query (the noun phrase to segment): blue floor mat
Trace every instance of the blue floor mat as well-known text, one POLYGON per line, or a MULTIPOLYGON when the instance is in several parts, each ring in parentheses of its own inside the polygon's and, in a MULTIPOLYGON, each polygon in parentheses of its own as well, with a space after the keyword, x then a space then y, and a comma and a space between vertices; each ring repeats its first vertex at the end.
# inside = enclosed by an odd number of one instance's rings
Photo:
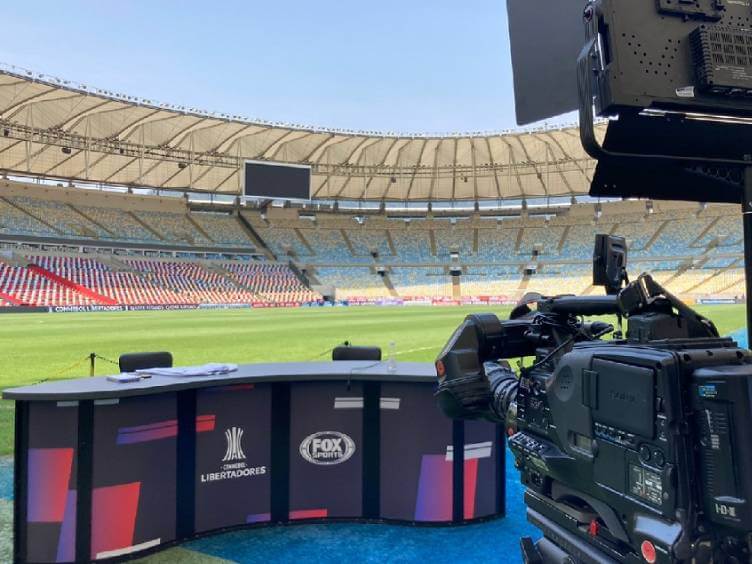
POLYGON ((0 457, 0 499, 7 499, 9 500, 13 498, 13 461, 12 457, 0 457))
POLYGON ((748 337, 746 328, 744 329, 740 329, 728 335, 735 340, 741 348, 748 348, 748 337))

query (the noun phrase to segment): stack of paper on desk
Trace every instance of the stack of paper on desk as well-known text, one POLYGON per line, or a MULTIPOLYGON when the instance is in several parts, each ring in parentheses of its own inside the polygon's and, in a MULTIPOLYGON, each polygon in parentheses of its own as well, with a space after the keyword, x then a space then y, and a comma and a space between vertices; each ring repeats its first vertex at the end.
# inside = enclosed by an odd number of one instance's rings
POLYGON ((193 377, 225 374, 237 371, 238 367, 234 364, 209 363, 201 366, 161 368, 154 368, 139 370, 135 372, 140 375, 159 376, 186 377, 193 377))

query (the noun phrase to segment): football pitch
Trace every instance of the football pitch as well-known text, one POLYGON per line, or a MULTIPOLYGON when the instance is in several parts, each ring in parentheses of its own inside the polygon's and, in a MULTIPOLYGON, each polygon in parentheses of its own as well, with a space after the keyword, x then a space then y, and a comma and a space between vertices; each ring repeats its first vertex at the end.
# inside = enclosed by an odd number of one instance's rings
MULTIPOLYGON (((453 330, 468 313, 489 311, 506 318, 510 307, 356 307, 348 308, 141 312, 2 315, 0 330, 0 389, 47 380, 89 377, 89 353, 97 353, 95 372, 98 376, 118 372, 113 362, 124 352, 167 350, 173 353, 176 365, 222 362, 242 363, 329 360, 331 348, 347 340, 355 344, 381 346, 386 355, 392 341, 398 361, 433 361, 453 330)), ((499 557, 489 538, 505 543, 516 557, 517 538, 525 530, 522 491, 510 466, 507 479, 509 513, 507 519, 469 527, 430 530, 415 528, 339 524, 240 531, 189 543, 142 560, 149 564, 180 562, 203 564, 282 561, 310 558, 312 553, 324 555, 336 547, 364 562, 410 562, 431 557, 436 563, 466 558, 479 562, 499 557), (445 558, 437 558, 436 549, 440 544, 445 558), (474 546, 472 555, 465 551, 474 546)), ((12 496, 13 402, 0 400, 0 561, 10 560, 12 540, 12 496)), ((744 306, 709 306, 696 308, 714 321, 724 336, 745 326, 744 306)), ((341 561, 322 557, 321 561, 341 561)))

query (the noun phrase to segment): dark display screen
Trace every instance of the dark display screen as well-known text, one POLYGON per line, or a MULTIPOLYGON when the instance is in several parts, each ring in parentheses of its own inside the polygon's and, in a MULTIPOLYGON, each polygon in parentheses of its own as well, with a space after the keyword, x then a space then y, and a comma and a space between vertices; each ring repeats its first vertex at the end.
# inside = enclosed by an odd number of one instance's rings
POLYGON ((245 177, 244 194, 247 196, 277 199, 302 199, 306 200, 310 198, 311 170, 308 166, 287 165, 276 163, 265 163, 253 161, 245 161, 245 177))

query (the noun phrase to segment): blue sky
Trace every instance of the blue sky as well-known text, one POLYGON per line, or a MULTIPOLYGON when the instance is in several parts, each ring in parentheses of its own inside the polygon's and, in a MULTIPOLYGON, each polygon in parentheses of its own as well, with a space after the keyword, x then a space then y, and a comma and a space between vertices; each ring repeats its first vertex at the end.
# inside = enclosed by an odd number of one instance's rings
POLYGON ((304 2, 299 0, 198 2, 194 0, 65 0, 8 1, 3 12, 3 40, 0 44, 0 61, 105 89, 191 107, 299 124, 379 131, 418 132, 494 131, 515 127, 505 2, 501 0, 446 1, 382 0, 375 2, 322 0, 304 2))

